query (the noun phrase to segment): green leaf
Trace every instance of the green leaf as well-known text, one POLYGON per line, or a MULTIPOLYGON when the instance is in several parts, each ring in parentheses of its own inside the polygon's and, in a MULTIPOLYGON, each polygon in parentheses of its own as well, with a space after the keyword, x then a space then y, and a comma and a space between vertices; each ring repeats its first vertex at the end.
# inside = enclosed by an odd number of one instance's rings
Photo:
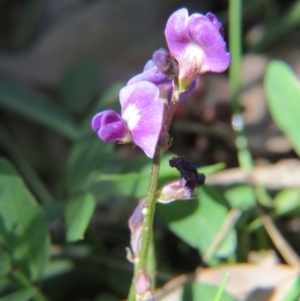
MULTIPOLYGON (((109 178, 113 181, 119 181, 119 183, 115 183, 118 190, 122 195, 126 196, 130 196, 139 199, 146 196, 147 194, 149 182, 149 177, 151 170, 151 166, 152 164, 150 160, 148 160, 149 162, 138 172, 112 176, 109 178)), ((181 178, 180 174, 176 168, 171 168, 169 164, 169 160, 175 156, 171 154, 167 154, 162 157, 160 168, 160 173, 159 178, 158 189, 164 184, 172 180, 181 178)), ((207 175, 217 171, 223 169, 225 165, 223 163, 219 163, 214 165, 198 168, 198 171, 207 175)), ((107 175, 103 174, 96 178, 99 180, 103 180, 108 179, 107 175)))
POLYGON ((27 277, 33 281, 37 281, 40 278, 49 257, 49 239, 46 220, 42 210, 34 198, 28 190, 12 165, 6 159, 0 159, 0 244, 4 245, 11 258, 13 264, 20 268, 27 277))
POLYGON ((224 277, 221 284, 220 285, 213 300, 214 301, 220 301, 222 300, 222 296, 224 292, 225 288, 228 278, 229 274, 227 273, 224 277))
POLYGON ((12 268, 11 263, 10 257, 8 253, 1 249, 0 250, 0 277, 6 276, 12 268))
MULTIPOLYGON (((218 287, 215 286, 202 283, 194 282, 192 286, 193 297, 192 300, 197 301, 199 300, 204 301, 209 301, 214 300, 215 297, 218 291, 218 287)), ((222 296, 220 300, 223 301, 235 301, 238 299, 236 299, 225 291, 223 291, 222 296)))
POLYGON ((71 151, 69 158, 68 167, 69 165, 67 178, 69 190, 73 193, 83 192, 88 189, 94 184, 94 180, 98 173, 104 170, 110 160, 110 158, 113 153, 114 147, 114 143, 105 143, 96 137, 96 135, 91 135, 92 133, 90 135, 76 142, 71 151))
POLYGON ((18 83, 4 77, 0 75, 0 106, 6 108, 26 117, 37 123, 50 128, 71 139, 74 139, 77 135, 77 130, 68 114, 64 111, 49 101, 41 95, 25 87, 18 83))
POLYGON ((255 206, 256 202, 255 193, 252 186, 244 184, 238 184, 227 188, 225 192, 225 196, 228 201, 232 207, 242 209, 240 210, 246 211, 255 206))
POLYGON ((4 297, 2 297, 1 296, 0 301, 27 301, 33 298, 36 293, 36 289, 31 287, 32 288, 27 288, 19 290, 4 297))
POLYGON ((276 195, 274 199, 275 213, 277 215, 281 215, 291 213, 295 216, 299 216, 300 212, 300 193, 299 189, 294 189, 290 188, 292 189, 286 189, 281 191, 276 195))
POLYGON ((265 92, 266 92, 268 104, 270 111, 274 120, 278 126, 290 140, 296 152, 300 157, 300 118, 299 120, 300 112, 300 87, 299 82, 296 76, 289 66, 283 62, 274 60, 270 63, 267 68, 264 81, 265 92))
POLYGON ((299 301, 300 291, 300 276, 298 276, 296 280, 294 282, 292 286, 287 294, 282 300, 283 301, 294 301, 298 300, 299 301))
MULTIPOLYGON (((141 168, 139 173, 139 177, 134 180, 130 177, 130 174, 128 174, 128 179, 126 183, 122 182, 116 183, 115 184, 118 190, 122 195, 129 196, 139 199, 146 196, 147 194, 149 182, 149 177, 151 170, 151 166, 152 164, 150 159, 148 164, 141 168)), ((169 160, 173 155, 166 155, 162 157, 160 168, 160 174, 159 187, 161 182, 163 182, 171 176, 173 171, 173 176, 177 174, 178 179, 180 176, 176 169, 172 169, 169 165, 169 160)))
MULTIPOLYGON (((197 200, 183 201, 177 201, 167 204, 158 204, 158 211, 167 223, 170 230, 191 246, 198 249, 202 255, 204 254, 210 246, 216 236, 221 229, 223 223, 228 213, 228 209, 219 201, 223 199, 211 188, 204 186, 200 190, 197 200)), ((220 246, 215 254, 216 257, 226 257, 234 252, 236 245, 236 234, 234 230, 230 230, 223 242, 220 246)))
POLYGON ((98 86, 98 80, 97 63, 96 59, 92 57, 88 57, 83 61, 73 66, 66 70, 62 77, 60 91, 62 100, 66 105, 69 108, 75 111, 80 111, 85 109, 97 92, 98 86))
POLYGON ((92 216, 95 208, 96 202, 94 196, 91 194, 85 194, 74 199, 69 202, 68 203, 65 210, 65 221, 67 232, 67 241, 72 242, 82 239, 92 216))
MULTIPOLYGON (((67 179, 67 183, 70 193, 74 194, 90 190, 98 199, 102 199, 105 197, 103 193, 108 189, 102 189, 98 183, 95 183, 95 177, 100 174, 110 172, 114 173, 119 172, 120 166, 118 163, 118 157, 115 151, 115 143, 105 143, 98 138, 96 133, 91 128, 91 122, 92 116, 88 116, 81 126, 78 139, 75 142, 72 147, 68 162, 67 179)), ((118 92, 120 88, 120 85, 113 85, 99 101, 94 111, 95 113, 107 106, 111 107, 118 102, 118 92)), ((107 182, 104 187, 107 188, 107 182)))

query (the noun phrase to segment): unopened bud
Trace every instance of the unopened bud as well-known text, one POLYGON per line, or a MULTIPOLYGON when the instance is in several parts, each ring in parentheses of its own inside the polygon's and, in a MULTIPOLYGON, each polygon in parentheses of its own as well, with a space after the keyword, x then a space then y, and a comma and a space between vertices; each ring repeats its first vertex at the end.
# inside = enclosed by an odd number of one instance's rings
POLYGON ((152 292, 151 287, 151 279, 149 275, 147 274, 145 270, 143 270, 137 277, 135 285, 136 291, 136 300, 139 301, 148 301, 153 300, 152 292))
POLYGON ((142 235, 143 227, 143 223, 144 217, 143 210, 145 210, 145 200, 142 200, 138 206, 135 209, 128 222, 131 233, 131 248, 134 256, 136 257, 138 254, 140 250, 141 246, 142 235))
POLYGON ((166 75, 169 79, 172 79, 178 76, 179 72, 179 69, 177 61, 173 58, 170 55, 166 50, 161 48, 161 49, 155 51, 153 54, 152 58, 159 71, 160 71, 166 75))

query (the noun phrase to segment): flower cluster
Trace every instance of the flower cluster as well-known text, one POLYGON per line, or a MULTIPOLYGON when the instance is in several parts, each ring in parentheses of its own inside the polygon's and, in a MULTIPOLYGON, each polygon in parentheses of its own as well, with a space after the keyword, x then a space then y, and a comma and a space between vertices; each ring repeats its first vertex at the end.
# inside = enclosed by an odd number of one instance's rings
POLYGON ((118 141, 122 143, 132 142, 141 148, 149 158, 154 157, 168 111, 168 106, 174 105, 171 100, 175 85, 179 93, 177 103, 183 100, 194 90, 198 83, 200 74, 207 72, 224 72, 228 67, 231 59, 226 47, 223 37, 223 30, 221 25, 213 14, 209 13, 205 15, 197 14, 188 15, 188 11, 184 7, 172 14, 167 22, 165 34, 169 52, 162 49, 155 51, 152 58, 146 65, 142 73, 131 78, 125 87, 120 90, 119 96, 121 107, 121 115, 111 110, 106 110, 95 115, 92 121, 92 128, 104 142, 118 141))

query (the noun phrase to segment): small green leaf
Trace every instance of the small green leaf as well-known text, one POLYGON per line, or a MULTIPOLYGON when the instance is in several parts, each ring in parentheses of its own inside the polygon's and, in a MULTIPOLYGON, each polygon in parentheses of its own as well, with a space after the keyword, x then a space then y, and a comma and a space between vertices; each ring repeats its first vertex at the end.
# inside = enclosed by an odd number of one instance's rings
POLYGON ((88 57, 88 58, 76 65, 72 66, 68 69, 67 69, 63 75, 61 83, 61 97, 63 101, 67 107, 73 110, 78 111, 85 109, 97 92, 98 86, 98 80, 97 63, 96 59, 92 57, 88 57))
POLYGON ((238 184, 240 185, 235 185, 227 188, 225 192, 225 196, 228 201, 232 207, 240 209, 244 211, 245 211, 255 206, 256 202, 255 193, 252 186, 244 184, 238 184))
POLYGON ((229 274, 227 273, 224 277, 221 284, 220 285, 214 298, 213 301, 220 301, 222 300, 222 296, 224 292, 225 288, 228 278, 229 274))
POLYGON ((34 198, 28 190, 12 165, 6 159, 0 159, 0 244, 4 245, 11 258, 12 263, 22 270, 27 277, 33 281, 39 280, 49 257, 49 238, 46 219, 42 210, 34 198))
POLYGON ((6 108, 24 116, 38 123, 50 128, 71 139, 77 138, 77 130, 70 117, 66 112, 52 103, 41 95, 19 84, 0 75, 0 106, 6 108))
POLYGON ((6 276, 11 269, 11 262, 10 257, 8 253, 1 249, 0 250, 0 277, 6 276))
POLYGON ((265 92, 266 92, 268 104, 270 111, 274 120, 279 127, 289 139, 298 155, 300 156, 300 118, 299 120, 300 112, 300 88, 299 81, 294 73, 288 65, 283 62, 274 60, 270 63, 267 68, 264 81, 265 92))
POLYGON ((72 242, 82 239, 92 216, 95 208, 96 202, 94 196, 91 194, 87 194, 80 196, 75 199, 70 201, 67 205, 65 211, 65 220, 67 232, 67 241, 72 242))
POLYGON ((274 199, 275 213, 277 215, 281 215, 291 213, 295 216, 297 216, 300 212, 300 193, 299 189, 294 189, 290 188, 292 189, 286 189, 281 191, 276 195, 274 199))
POLYGON ((36 289, 31 287, 32 288, 27 288, 19 290, 4 297, 2 297, 1 296, 0 301, 27 301, 33 298, 36 293, 36 289))
MULTIPOLYGON (((221 198, 213 189, 206 186, 201 188, 201 189, 197 200, 185 201, 176 201, 167 205, 163 204, 158 204, 158 210, 159 212, 167 223, 170 229, 184 241, 193 247, 198 248, 201 254, 204 254, 210 246, 216 236, 221 229, 223 223, 228 213, 228 209, 220 202, 221 198)), ((236 245, 236 234, 234 230, 230 230, 222 244, 220 246, 215 254, 216 257, 224 257, 228 256, 234 252, 236 245)))

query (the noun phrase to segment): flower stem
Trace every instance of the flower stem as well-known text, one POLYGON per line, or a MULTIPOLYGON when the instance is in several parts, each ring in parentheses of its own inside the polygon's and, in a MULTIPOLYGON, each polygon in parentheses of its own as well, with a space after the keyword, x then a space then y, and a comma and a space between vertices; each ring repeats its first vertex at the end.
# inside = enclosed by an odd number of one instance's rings
POLYGON ((150 244, 151 234, 152 230, 153 220, 155 210, 156 198, 157 185, 159 176, 161 153, 160 151, 157 151, 153 159, 152 164, 150 179, 149 185, 148 194, 146 205, 144 209, 144 219, 143 232, 141 249, 139 257, 136 266, 136 274, 138 275, 142 270, 146 268, 148 252, 150 244))
MULTIPOLYGON (((149 186, 147 199, 146 204, 143 211, 144 217, 143 230, 141 246, 140 252, 136 261, 134 275, 132 283, 130 289, 128 300, 133 301, 135 300, 135 282, 138 275, 144 270, 146 270, 147 261, 148 253, 150 247, 150 243, 152 232, 153 221, 155 209, 157 185, 159 176, 160 164, 161 156, 161 152, 158 148, 153 159, 152 164, 149 186)), ((154 281, 154 279, 151 280, 154 281)))
MULTIPOLYGON (((164 150, 165 152, 170 144, 169 139, 162 139, 158 144, 156 148, 156 152, 154 157, 152 163, 149 186, 148 191, 147 200, 145 206, 143 210, 144 217, 142 239, 140 253, 138 254, 138 258, 136 258, 135 269, 134 274, 129 293, 128 300, 131 301, 135 301, 136 298, 135 287, 136 278, 142 271, 147 270, 148 254, 151 256, 150 252, 149 252, 151 244, 151 238, 154 245, 153 237, 153 222, 157 197, 156 195, 159 176, 161 156, 164 150)), ((170 126, 177 104, 180 95, 178 89, 178 85, 175 84, 173 88, 173 92, 171 101, 169 105, 165 122, 165 128, 167 137, 170 126)), ((152 279, 152 283, 155 283, 155 271, 152 270, 151 273, 152 279)), ((152 248, 154 248, 153 244, 152 248)))

